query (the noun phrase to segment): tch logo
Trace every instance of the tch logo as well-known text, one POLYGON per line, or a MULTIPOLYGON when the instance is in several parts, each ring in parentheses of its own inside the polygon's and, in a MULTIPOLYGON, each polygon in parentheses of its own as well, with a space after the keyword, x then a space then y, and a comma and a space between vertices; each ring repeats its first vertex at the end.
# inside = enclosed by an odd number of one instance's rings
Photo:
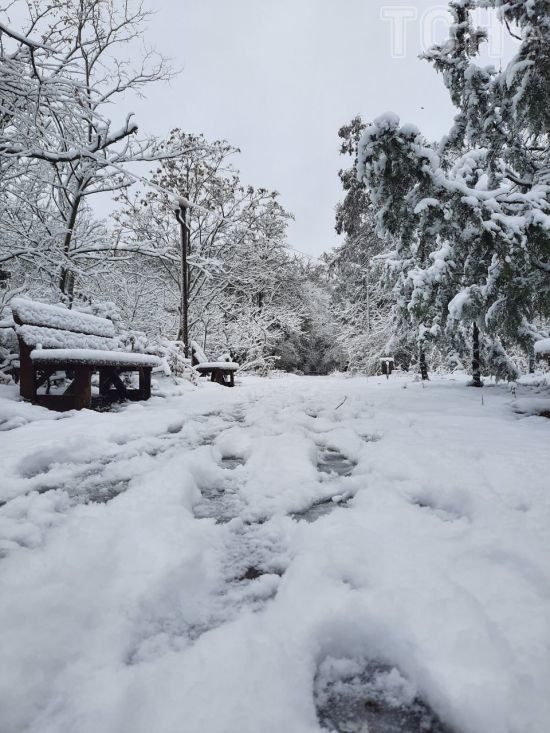
MULTIPOLYGON (((390 26, 390 52, 392 58, 405 59, 412 53, 425 53, 435 44, 443 42, 449 37, 454 21, 446 5, 432 5, 420 13, 417 7, 412 5, 382 5, 380 12, 380 18, 390 26)), ((503 24, 499 21, 495 12, 479 10, 472 13, 473 26, 476 30, 480 29, 486 33, 487 39, 484 49, 485 53, 489 59, 501 59, 505 53, 508 40, 503 29, 503 24)))

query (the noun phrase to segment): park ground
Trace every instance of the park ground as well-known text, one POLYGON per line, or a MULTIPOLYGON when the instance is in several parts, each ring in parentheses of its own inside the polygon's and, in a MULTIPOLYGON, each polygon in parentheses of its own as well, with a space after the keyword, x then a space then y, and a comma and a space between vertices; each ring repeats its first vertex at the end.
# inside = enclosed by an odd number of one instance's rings
POLYGON ((390 379, 329 377, 242 378, 233 391, 209 383, 196 386, 160 381, 150 402, 122 405, 109 412, 54 413, 18 401, 16 387, 0 386, 0 731, 6 733, 313 733, 322 729, 344 731, 451 731, 455 733, 549 733, 550 702, 550 420, 531 414, 541 398, 535 381, 512 392, 505 384, 469 389, 463 376, 434 377, 426 385, 405 374, 390 379))

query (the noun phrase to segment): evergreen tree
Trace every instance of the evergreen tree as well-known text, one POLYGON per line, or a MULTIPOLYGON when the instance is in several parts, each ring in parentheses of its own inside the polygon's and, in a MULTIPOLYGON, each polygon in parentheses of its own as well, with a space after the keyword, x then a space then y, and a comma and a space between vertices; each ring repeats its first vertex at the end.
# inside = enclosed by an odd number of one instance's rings
POLYGON ((394 114, 383 115, 366 129, 359 146, 358 172, 377 208, 379 226, 398 240, 395 262, 401 310, 412 321, 420 347, 429 339, 462 345, 466 324, 471 324, 473 359, 473 384, 480 385, 479 350, 484 347, 488 372, 515 377, 517 372, 506 355, 505 344, 518 343, 528 354, 540 332, 536 319, 548 313, 550 281, 550 216, 549 201, 550 165, 548 131, 550 96, 550 28, 546 3, 457 0, 450 3, 453 20, 448 41, 425 54, 442 76, 458 112, 451 132, 438 146, 429 144, 415 127, 401 124, 394 114), (472 25, 472 11, 479 6, 498 8, 502 22, 522 39, 517 54, 501 72, 476 64, 476 58, 486 34, 472 25))
POLYGON ((359 142, 366 127, 360 117, 356 116, 339 130, 341 140, 340 153, 352 158, 352 165, 338 172, 345 193, 343 201, 336 208, 336 232, 344 236, 344 242, 326 257, 329 267, 334 313, 339 325, 337 340, 346 356, 347 368, 353 371, 373 373, 379 368, 379 357, 385 354, 391 334, 390 297, 382 282, 384 277, 383 254, 388 248, 387 240, 377 235, 372 204, 365 183, 357 177, 356 168, 359 142))

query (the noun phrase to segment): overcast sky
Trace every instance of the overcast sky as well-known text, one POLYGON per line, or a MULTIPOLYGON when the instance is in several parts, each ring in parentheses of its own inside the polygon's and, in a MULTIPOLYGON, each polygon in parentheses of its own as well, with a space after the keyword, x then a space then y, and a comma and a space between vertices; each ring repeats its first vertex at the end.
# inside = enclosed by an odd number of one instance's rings
MULTIPOLYGON (((416 123, 429 138, 439 138, 448 128, 454 112, 442 83, 429 64, 416 58, 421 48, 421 34, 434 23, 422 19, 422 13, 438 5, 421 0, 410 5, 419 18, 407 24, 405 58, 392 58, 391 24, 381 19, 382 8, 405 7, 406 2, 391 3, 374 0, 159 0, 146 39, 171 58, 183 72, 168 86, 162 85, 148 91, 148 98, 133 105, 142 130, 163 135, 176 126, 190 132, 203 132, 208 138, 224 138, 243 151, 235 161, 245 183, 279 190, 283 205, 297 217, 289 230, 289 244, 295 248, 315 255, 337 243, 334 227, 334 208, 341 195, 337 173, 340 166, 350 164, 338 155, 338 128, 359 112, 367 120, 392 109, 404 120, 416 123)), ((434 25, 441 35, 444 23, 440 20, 434 25)))

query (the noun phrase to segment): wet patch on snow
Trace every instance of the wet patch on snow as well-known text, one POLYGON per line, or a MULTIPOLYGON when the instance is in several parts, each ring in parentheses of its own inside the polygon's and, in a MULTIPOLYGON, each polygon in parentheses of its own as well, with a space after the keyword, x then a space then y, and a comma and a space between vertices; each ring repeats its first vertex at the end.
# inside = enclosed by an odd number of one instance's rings
POLYGON ((80 492, 76 495, 80 500, 86 503, 107 503, 128 489, 130 481, 128 480, 122 480, 105 484, 100 482, 83 494, 80 492))
POLYGON ((245 416, 243 412, 236 412, 229 415, 224 419, 226 419, 233 423, 237 423, 241 424, 245 422, 245 416))
POLYGON ((382 438, 383 437, 379 434, 373 433, 375 434, 366 434, 360 435, 360 438, 365 442, 370 443, 379 442, 382 438))
POLYGON ((233 470, 236 468, 245 464, 245 460, 243 458, 236 456, 226 456, 221 458, 221 464, 224 469, 233 470))
POLYGON ((319 472, 327 474, 334 474, 345 477, 351 476, 356 463, 337 450, 327 448, 320 453, 317 465, 319 472))
POLYGON ((315 695, 318 718, 323 730, 332 733, 451 733, 450 729, 444 725, 417 692, 415 686, 401 674, 399 670, 384 663, 371 660, 337 659, 328 656, 320 666, 315 682, 315 695))
POLYGON ((284 573, 284 569, 269 570, 253 565, 247 568, 245 572, 240 575, 237 579, 238 581, 256 580, 266 575, 276 575, 281 578, 284 573))
POLYGON ((253 580, 267 575, 282 576, 289 562, 286 544, 276 521, 268 520, 261 524, 250 524, 238 523, 228 528, 228 534, 226 540, 226 558, 225 563, 228 579, 246 580, 253 580))
POLYGON ((303 520, 309 523, 313 523, 322 517, 328 515, 336 509, 348 507, 350 498, 346 498, 340 495, 332 497, 325 498, 318 501, 303 510, 289 514, 296 521, 303 520))
POLYGON ((233 621, 243 612, 258 613, 276 596, 281 578, 288 564, 287 549, 283 538, 277 525, 247 525, 237 520, 233 523, 215 529, 222 539, 218 549, 224 558, 219 575, 208 578, 208 572, 198 561, 195 595, 189 596, 177 581, 178 572, 146 600, 139 613, 135 636, 131 642, 125 657, 125 663, 130 666, 154 660, 171 651, 178 652, 192 645, 207 633, 233 621))
POLYGON ((243 504, 236 494, 235 491, 227 487, 201 487, 202 500, 193 507, 194 516, 198 519, 213 519, 219 524, 225 524, 237 517, 242 510, 243 504))

